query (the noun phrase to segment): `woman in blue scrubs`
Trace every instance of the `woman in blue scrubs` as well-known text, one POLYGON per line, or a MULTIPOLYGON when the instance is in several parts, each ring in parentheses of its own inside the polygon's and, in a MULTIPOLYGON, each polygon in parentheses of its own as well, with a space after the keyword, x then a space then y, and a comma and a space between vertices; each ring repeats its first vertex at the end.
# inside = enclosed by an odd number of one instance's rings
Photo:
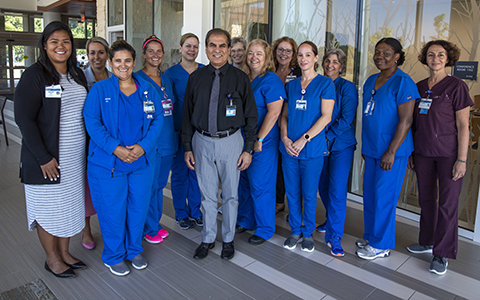
MULTIPOLYGON (((181 229, 189 229, 193 227, 192 219, 197 226, 203 226, 203 220, 202 213, 200 209, 201 203, 201 196, 195 171, 189 169, 185 163, 183 147, 179 141, 178 150, 174 157, 172 168, 171 181, 171 187, 173 203, 175 211, 175 218, 181 229)), ((179 47, 179 51, 181 55, 181 62, 175 65, 166 70, 165 75, 172 79, 176 102, 174 106, 174 112, 175 131, 179 133, 181 126, 181 120, 183 101, 189 75, 196 70, 204 66, 194 60, 198 57, 199 41, 198 37, 192 33, 186 33, 181 38, 179 47)))
POLYGON ((279 147, 282 154, 282 159, 289 214, 289 222, 292 232, 284 243, 284 248, 292 250, 301 242, 301 250, 309 252, 314 251, 314 242, 311 236, 315 229, 315 220, 318 184, 323 164, 324 156, 329 155, 325 138, 325 127, 330 123, 335 101, 335 87, 332 80, 317 73, 318 49, 314 43, 307 41, 299 45, 297 59, 302 72, 302 76, 288 83, 286 87, 288 101, 284 104, 281 120, 281 136, 282 142, 279 147))
POLYGON ((355 133, 353 123, 358 104, 358 94, 356 86, 351 82, 340 77, 340 74, 345 72, 347 57, 341 49, 331 49, 324 55, 322 64, 325 76, 329 77, 334 81, 336 92, 335 104, 332 116, 332 123, 329 124, 326 133, 329 155, 324 157, 323 168, 319 184, 319 193, 326 210, 327 220, 316 228, 318 232, 326 232, 325 237, 325 241, 330 248, 332 256, 344 256, 344 251, 341 245, 341 241, 343 237, 346 213, 347 191, 347 187, 349 175, 353 160, 353 156, 356 146, 355 133))
POLYGON ((362 151, 365 161, 365 166, 363 187, 364 213, 364 237, 356 241, 356 245, 361 248, 355 253, 361 258, 371 260, 380 257, 388 257, 391 249, 395 248, 395 224, 396 206, 403 182, 409 157, 413 150, 413 141, 410 128, 413 121, 413 112, 415 100, 420 98, 415 84, 409 76, 398 68, 405 60, 405 54, 399 41, 394 38, 383 38, 376 45, 373 60, 380 73, 370 76, 364 84, 363 94, 362 151))
POLYGON ((97 214, 104 244, 102 260, 112 273, 119 276, 127 275, 130 271, 124 260, 131 261, 132 266, 137 269, 147 268, 147 261, 142 255, 143 249, 142 245, 143 231, 150 202, 154 174, 157 143, 163 124, 163 108, 159 101, 160 97, 153 86, 132 72, 136 62, 134 48, 122 39, 112 45, 109 51, 109 57, 114 76, 96 83, 89 92, 84 109, 85 126, 91 139, 89 144, 87 172, 93 204, 97 214))
POLYGON ((257 140, 254 146, 255 154, 248 169, 241 172, 239 188, 239 202, 237 226, 250 229, 255 229, 255 234, 248 239, 249 244, 260 245, 275 234, 275 202, 276 172, 278 161, 279 128, 276 124, 282 109, 283 101, 286 97, 284 86, 280 78, 274 72, 274 65, 271 47, 265 41, 257 39, 250 42, 247 48, 245 62, 247 66, 245 70, 251 81, 258 112, 257 140))
POLYGON ((160 98, 164 112, 163 117, 163 127, 159 138, 157 141, 157 149, 154 178, 150 205, 144 230, 144 238, 147 242, 156 244, 162 242, 169 234, 159 223, 162 216, 163 202, 163 190, 167 184, 174 156, 178 148, 178 133, 174 130, 173 109, 175 101, 173 94, 173 88, 171 80, 159 70, 164 54, 164 47, 162 41, 154 35, 146 39, 142 48, 144 63, 144 68, 136 72, 137 75, 154 86, 160 98))

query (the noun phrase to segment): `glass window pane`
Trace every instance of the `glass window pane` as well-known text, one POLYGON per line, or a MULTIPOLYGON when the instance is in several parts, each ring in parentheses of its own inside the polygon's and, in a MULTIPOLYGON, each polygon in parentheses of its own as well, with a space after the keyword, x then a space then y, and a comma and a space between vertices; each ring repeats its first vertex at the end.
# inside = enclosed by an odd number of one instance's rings
MULTIPOLYGON (((141 2, 133 0, 126 0, 126 8, 127 12, 126 19, 126 34, 127 42, 131 44, 137 52, 137 59, 138 61, 135 67, 135 72, 143 67, 141 61, 141 55, 142 43, 148 36, 152 35, 153 23, 152 18, 153 4, 152 2, 144 1, 141 2)), ((157 15, 157 18, 160 18, 164 15, 157 15)))
POLYGON ((85 29, 85 22, 81 22, 81 19, 79 18, 69 18, 68 23, 69 26, 75 39, 79 38, 80 39, 84 39, 86 38, 85 29))
POLYGON ((87 39, 89 39, 95 36, 96 29, 95 31, 94 29, 94 25, 93 27, 94 22, 91 20, 87 20, 86 23, 87 35, 87 39))
POLYGON ((108 0, 108 26, 122 25, 123 23, 123 0, 108 0))
POLYGON ((269 9, 267 0, 260 1, 244 0, 215 0, 215 27, 219 27, 228 31, 232 37, 243 37, 249 41, 253 39, 259 39, 268 40, 268 13, 269 9))
POLYGON ((34 32, 39 33, 43 32, 43 27, 44 29, 43 22, 43 18, 41 17, 35 17, 34 20, 34 32))
POLYGON ((28 31, 28 28, 25 26, 27 25, 22 14, 7 13, 6 12, 4 16, 5 24, 5 31, 20 31, 18 32, 28 31))

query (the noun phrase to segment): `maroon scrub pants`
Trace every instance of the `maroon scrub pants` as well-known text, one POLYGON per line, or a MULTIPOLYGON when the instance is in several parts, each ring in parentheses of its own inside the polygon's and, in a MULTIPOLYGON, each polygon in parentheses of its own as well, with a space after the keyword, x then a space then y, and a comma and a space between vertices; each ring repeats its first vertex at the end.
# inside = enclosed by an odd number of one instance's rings
POLYGON ((418 184, 419 197, 418 197, 421 210, 419 243, 423 245, 433 245, 433 255, 455 259, 457 254, 458 244, 458 208, 459 196, 462 188, 463 178, 456 181, 452 181, 452 171, 457 157, 427 157, 415 153, 414 160, 415 168, 418 184))

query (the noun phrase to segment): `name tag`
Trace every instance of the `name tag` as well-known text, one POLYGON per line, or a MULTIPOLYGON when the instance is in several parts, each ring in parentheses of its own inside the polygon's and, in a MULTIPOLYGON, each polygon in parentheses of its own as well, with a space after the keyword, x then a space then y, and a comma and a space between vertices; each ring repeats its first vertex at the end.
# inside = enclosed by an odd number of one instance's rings
POLYGON ((53 85, 51 86, 47 86, 45 89, 45 97, 48 98, 61 98, 62 90, 62 89, 61 85, 53 85))
POLYGON ((296 105, 295 109, 297 110, 306 111, 307 109, 307 100, 299 99, 301 100, 296 100, 296 105))
POLYGON ((173 114, 173 102, 169 99, 167 99, 162 101, 162 105, 164 112, 164 116, 172 116, 173 114))
POLYGON ((419 106, 420 110, 420 114, 428 114, 429 109, 431 108, 432 100, 433 99, 423 98, 422 98, 420 103, 419 106))
POLYGON ((368 102, 364 111, 364 115, 367 116, 368 116, 372 115, 375 107, 375 102, 373 99, 368 102))
POLYGON ((297 78, 295 75, 287 75, 286 77, 285 84, 297 78))
POLYGON ((226 117, 232 117, 236 116, 236 105, 227 105, 226 108, 226 117))

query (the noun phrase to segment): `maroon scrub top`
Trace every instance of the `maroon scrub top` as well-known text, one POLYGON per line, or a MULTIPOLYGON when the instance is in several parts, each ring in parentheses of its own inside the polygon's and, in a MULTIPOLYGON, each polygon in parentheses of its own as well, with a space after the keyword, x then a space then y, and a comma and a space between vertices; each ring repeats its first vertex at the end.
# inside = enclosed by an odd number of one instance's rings
MULTIPOLYGON (((473 105, 468 88, 464 81, 454 76, 448 75, 431 89, 431 94, 429 98, 432 99, 432 104, 427 114, 420 114, 419 101, 415 104, 413 129, 415 153, 429 157, 451 157, 457 155, 458 144, 455 112, 473 105)), ((428 94, 428 78, 417 83, 418 91, 422 98, 427 98, 428 94)))

